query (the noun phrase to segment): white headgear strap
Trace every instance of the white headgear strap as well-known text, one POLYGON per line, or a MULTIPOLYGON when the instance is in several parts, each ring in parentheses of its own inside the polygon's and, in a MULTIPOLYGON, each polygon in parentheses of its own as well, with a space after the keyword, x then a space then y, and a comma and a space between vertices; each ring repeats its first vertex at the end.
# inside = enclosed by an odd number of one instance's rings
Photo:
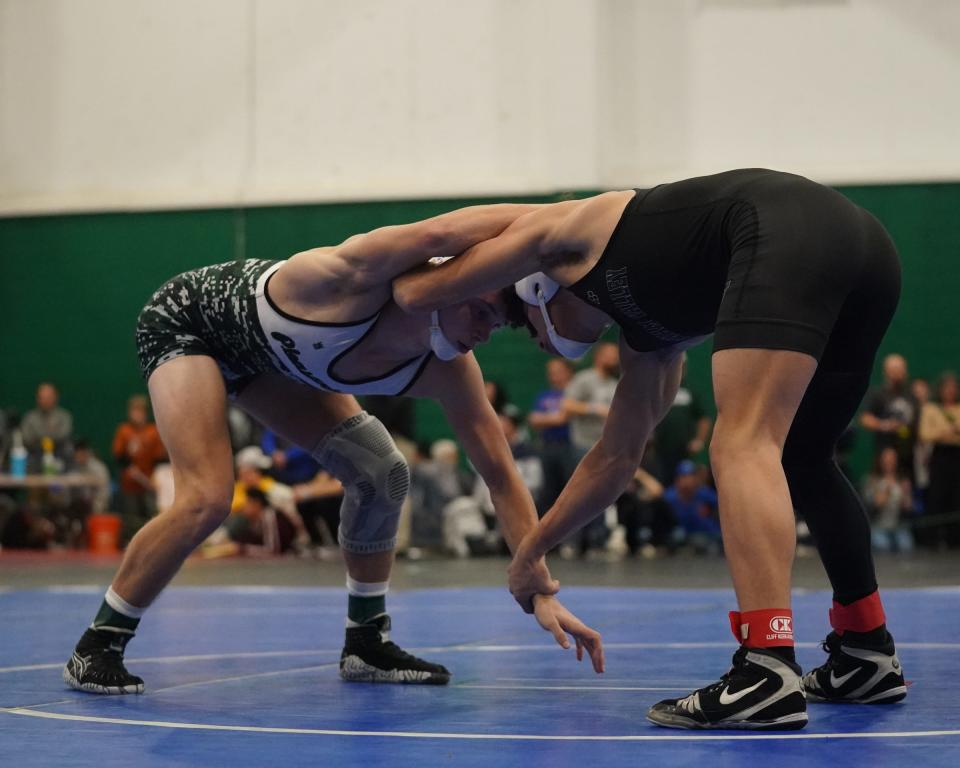
POLYGON ((438 310, 434 310, 431 314, 429 328, 431 349, 438 359, 445 361, 451 360, 461 354, 457 347, 452 344, 447 338, 440 327, 438 310))
POLYGON ((556 294, 560 288, 560 284, 542 273, 535 273, 515 282, 515 290, 517 294, 525 303, 535 306, 539 306, 549 340, 556 351, 565 358, 575 360, 584 356, 592 346, 594 342, 583 342, 566 338, 559 335, 549 316, 546 305, 556 294))

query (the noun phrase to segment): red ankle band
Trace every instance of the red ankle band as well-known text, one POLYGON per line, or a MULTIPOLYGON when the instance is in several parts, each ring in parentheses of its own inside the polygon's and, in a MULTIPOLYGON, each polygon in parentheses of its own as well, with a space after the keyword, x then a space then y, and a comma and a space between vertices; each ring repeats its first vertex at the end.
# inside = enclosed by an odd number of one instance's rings
POLYGON ((778 608, 729 613, 731 629, 738 642, 749 647, 760 648, 794 645, 792 609, 778 608))
POLYGON ((844 631, 868 632, 879 627, 885 623, 885 615, 878 591, 874 591, 873 593, 846 606, 842 605, 834 600, 829 615, 831 625, 838 635, 842 635, 844 631))

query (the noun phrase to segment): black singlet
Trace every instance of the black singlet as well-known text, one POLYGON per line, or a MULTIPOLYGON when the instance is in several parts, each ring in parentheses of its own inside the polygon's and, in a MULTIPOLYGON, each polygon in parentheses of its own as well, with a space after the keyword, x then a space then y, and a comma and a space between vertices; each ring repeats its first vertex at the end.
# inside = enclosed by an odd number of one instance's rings
POLYGON ((819 359, 846 298, 862 284, 866 264, 873 258, 878 269, 892 274, 898 291, 899 277, 895 250, 878 221, 839 193, 799 176, 762 169, 745 169, 686 180, 638 191, 627 205, 602 256, 592 270, 569 289, 579 297, 610 315, 619 325, 627 343, 638 352, 666 348, 689 339, 715 333, 714 348, 755 347, 801 350, 819 359))

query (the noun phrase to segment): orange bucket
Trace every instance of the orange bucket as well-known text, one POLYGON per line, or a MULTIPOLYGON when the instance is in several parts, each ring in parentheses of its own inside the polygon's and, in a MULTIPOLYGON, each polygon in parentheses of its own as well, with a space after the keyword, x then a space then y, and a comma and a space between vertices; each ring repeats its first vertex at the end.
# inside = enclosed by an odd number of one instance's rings
POLYGON ((121 520, 118 516, 109 514, 93 514, 88 516, 87 523, 88 548, 91 552, 99 554, 113 554, 118 552, 121 526, 121 520))

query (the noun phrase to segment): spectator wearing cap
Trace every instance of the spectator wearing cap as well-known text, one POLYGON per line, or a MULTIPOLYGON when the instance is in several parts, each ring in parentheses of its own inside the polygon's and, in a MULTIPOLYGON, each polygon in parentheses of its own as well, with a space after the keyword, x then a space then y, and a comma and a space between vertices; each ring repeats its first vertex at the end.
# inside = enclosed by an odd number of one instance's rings
POLYGON ((677 542, 692 545, 697 553, 719 552, 721 540, 721 533, 717 510, 717 493, 704 482, 705 470, 690 459, 678 463, 673 484, 664 492, 664 499, 672 508, 677 524, 675 531, 677 542))
POLYGON ((296 527, 287 515, 277 510, 264 492, 256 488, 248 488, 243 503, 238 511, 229 517, 224 527, 229 539, 238 546, 240 553, 251 555, 273 555, 280 554, 293 550, 298 531, 296 527))
POLYGON ((240 514, 245 508, 249 489, 256 489, 264 494, 270 507, 287 516, 296 529, 298 541, 310 540, 303 522, 297 509, 293 489, 289 486, 278 482, 265 472, 273 465, 271 459, 257 446, 248 446, 237 453, 235 457, 236 479, 231 507, 231 514, 240 514))

